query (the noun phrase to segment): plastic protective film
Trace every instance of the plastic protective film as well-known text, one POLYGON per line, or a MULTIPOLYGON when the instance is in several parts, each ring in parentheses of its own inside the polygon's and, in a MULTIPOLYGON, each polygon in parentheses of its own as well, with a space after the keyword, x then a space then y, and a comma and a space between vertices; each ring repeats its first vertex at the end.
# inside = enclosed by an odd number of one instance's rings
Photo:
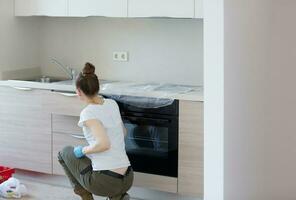
POLYGON ((126 83, 125 84, 121 83, 107 83, 102 85, 100 90, 101 94, 108 96, 113 99, 119 102, 138 107, 143 108, 158 108, 167 106, 173 103, 176 96, 181 94, 185 94, 194 90, 193 86, 187 86, 171 84, 162 84, 150 83, 146 84, 126 83))
POLYGON ((133 106, 140 108, 159 108, 171 105, 174 101, 174 99, 168 99, 149 97, 139 97, 135 96, 117 95, 106 95, 107 97, 115 100, 118 102, 123 103, 128 105, 133 106))

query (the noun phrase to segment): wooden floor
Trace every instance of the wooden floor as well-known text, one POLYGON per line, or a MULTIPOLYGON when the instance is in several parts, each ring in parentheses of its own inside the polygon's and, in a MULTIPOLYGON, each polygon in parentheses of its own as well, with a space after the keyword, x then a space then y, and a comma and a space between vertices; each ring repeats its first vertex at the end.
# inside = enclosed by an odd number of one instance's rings
MULTIPOLYGON (((24 197, 22 200, 80 200, 79 196, 74 195, 73 191, 69 188, 68 187, 54 186, 46 184, 29 181, 22 181, 22 183, 24 183, 28 189, 29 196, 24 197)), ((103 198, 96 198, 96 200, 100 200, 103 198)), ((5 200, 2 198, 0 198, 1 200, 5 200)))
MULTIPOLYGON (((80 198, 74 194, 72 190, 68 181, 65 176, 54 176, 24 171, 17 171, 14 177, 18 178, 28 189, 29 196, 22 198, 22 200, 80 200, 80 198)), ((181 196, 175 194, 156 191, 143 188, 133 187, 128 193, 132 196, 131 200, 202 200, 200 199, 181 196)), ((95 200, 105 200, 106 198, 99 197, 95 197, 95 200)), ((4 200, 2 197, 0 200, 4 200)))

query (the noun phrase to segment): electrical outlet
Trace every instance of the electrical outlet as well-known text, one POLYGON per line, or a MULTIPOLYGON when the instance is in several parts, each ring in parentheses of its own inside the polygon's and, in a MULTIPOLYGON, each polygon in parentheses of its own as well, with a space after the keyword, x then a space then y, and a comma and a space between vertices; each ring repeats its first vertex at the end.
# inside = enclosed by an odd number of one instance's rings
POLYGON ((113 52, 113 61, 126 62, 128 62, 128 52, 113 52))

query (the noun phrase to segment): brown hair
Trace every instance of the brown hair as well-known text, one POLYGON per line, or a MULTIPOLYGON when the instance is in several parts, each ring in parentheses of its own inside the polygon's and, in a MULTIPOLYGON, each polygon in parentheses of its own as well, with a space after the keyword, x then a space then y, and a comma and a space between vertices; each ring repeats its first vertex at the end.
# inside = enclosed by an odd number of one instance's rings
POLYGON ((95 73, 95 67, 94 65, 90 63, 86 63, 82 71, 76 80, 76 87, 82 91, 85 95, 89 97, 93 97, 97 95, 99 91, 100 86, 99 85, 99 81, 97 76, 95 73))

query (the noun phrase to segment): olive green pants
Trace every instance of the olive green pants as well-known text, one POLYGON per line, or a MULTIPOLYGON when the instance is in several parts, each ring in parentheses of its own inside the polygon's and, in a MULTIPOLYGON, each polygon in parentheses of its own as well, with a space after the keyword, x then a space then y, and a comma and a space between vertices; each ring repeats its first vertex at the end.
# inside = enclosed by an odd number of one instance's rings
POLYGON ((91 160, 86 157, 80 159, 76 158, 73 152, 74 148, 70 146, 66 146, 58 155, 58 159, 64 169, 65 173, 69 177, 70 182, 74 189, 83 189, 92 194, 100 196, 113 198, 115 199, 128 191, 131 187, 133 183, 133 171, 130 167, 125 176, 109 171, 93 171, 91 167, 91 160))

